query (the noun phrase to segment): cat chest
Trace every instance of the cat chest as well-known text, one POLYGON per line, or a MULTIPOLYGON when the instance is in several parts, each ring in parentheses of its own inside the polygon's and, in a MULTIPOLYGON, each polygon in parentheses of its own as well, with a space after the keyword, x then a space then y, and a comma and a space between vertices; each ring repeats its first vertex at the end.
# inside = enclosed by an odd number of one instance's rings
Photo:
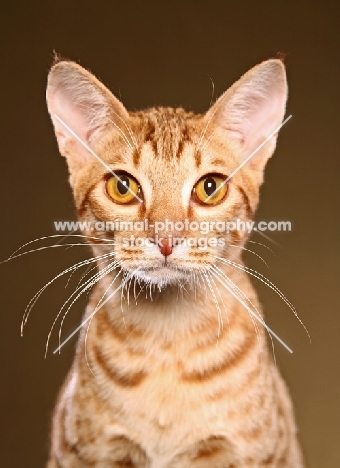
POLYGON ((104 429, 110 433, 110 438, 114 435, 121 436, 123 427, 125 433, 149 453, 153 453, 155 457, 174 454, 182 447, 188 447, 200 440, 204 440, 212 436, 223 436, 229 439, 233 439, 242 421, 240 409, 250 399, 245 395, 237 396, 229 390, 226 376, 203 383, 182 382, 177 366, 160 368, 138 385, 132 388, 120 388, 111 384, 111 395, 109 399, 114 424, 104 429))

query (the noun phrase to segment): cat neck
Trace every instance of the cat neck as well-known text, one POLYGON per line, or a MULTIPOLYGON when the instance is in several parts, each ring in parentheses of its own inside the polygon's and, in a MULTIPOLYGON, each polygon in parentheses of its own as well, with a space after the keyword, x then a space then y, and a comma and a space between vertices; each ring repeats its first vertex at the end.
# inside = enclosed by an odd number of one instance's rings
POLYGON ((186 336, 196 330, 204 328, 208 324, 216 321, 216 329, 220 328, 238 314, 240 320, 249 320, 249 314, 246 308, 242 303, 247 303, 246 299, 236 296, 235 287, 239 288, 254 306, 259 309, 255 293, 246 274, 241 271, 235 271, 225 266, 220 268, 235 286, 228 290, 216 277, 203 281, 198 284, 185 286, 169 285, 160 290, 156 287, 150 290, 149 286, 132 282, 119 290, 122 281, 120 276, 113 282, 109 275, 101 280, 94 289, 87 314, 91 314, 111 283, 110 289, 106 293, 108 298, 113 291, 118 290, 105 304, 102 308, 108 316, 110 321, 126 330, 132 329, 154 334, 158 337, 165 336, 169 338, 181 335, 186 336))

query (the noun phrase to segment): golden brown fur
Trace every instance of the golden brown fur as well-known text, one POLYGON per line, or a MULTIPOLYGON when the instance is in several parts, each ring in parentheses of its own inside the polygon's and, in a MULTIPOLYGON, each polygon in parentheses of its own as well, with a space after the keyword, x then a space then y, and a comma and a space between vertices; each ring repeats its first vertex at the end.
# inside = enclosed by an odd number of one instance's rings
MULTIPOLYGON (((122 274, 114 279, 119 269, 132 276, 123 295, 117 293, 95 314, 88 328, 84 327, 79 338, 75 360, 59 397, 53 420, 52 443, 48 468, 109 468, 128 467, 151 468, 232 468, 269 467, 302 468, 303 464, 296 436, 296 430, 289 395, 268 350, 264 327, 254 321, 242 304, 217 280, 214 264, 247 296, 248 303, 261 314, 255 293, 245 272, 215 258, 225 258, 241 265, 241 250, 247 237, 245 232, 221 233, 213 230, 204 237, 224 238, 227 244, 202 250, 175 245, 166 263, 156 243, 148 249, 123 245, 123 238, 132 234, 146 238, 156 236, 152 227, 146 232, 87 232, 98 239, 92 241, 94 256, 114 251, 114 258, 124 264, 100 279, 93 289, 85 317, 93 311, 111 284, 111 292, 122 283, 122 274)), ((206 206, 194 202, 191 197, 192 189, 200 178, 209 173, 230 174, 240 163, 283 119, 287 91, 283 64, 278 60, 270 60, 254 68, 223 95, 205 115, 195 115, 180 109, 158 108, 129 114, 120 102, 88 72, 72 62, 58 62, 50 71, 47 95, 49 109, 55 128, 60 151, 68 160, 70 177, 79 219, 93 221, 132 221, 148 219, 150 224, 158 221, 251 219, 256 208, 265 164, 275 148, 276 138, 272 138, 230 181, 226 199, 219 204, 206 206), (143 200, 126 206, 115 203, 104 193, 108 170, 67 133, 55 116, 63 118, 113 171, 126 171, 138 180, 143 191, 143 200)), ((161 238, 176 234, 182 239, 201 236, 198 232, 165 232, 158 233, 161 238)), ((99 271, 106 267, 98 261, 99 271)))

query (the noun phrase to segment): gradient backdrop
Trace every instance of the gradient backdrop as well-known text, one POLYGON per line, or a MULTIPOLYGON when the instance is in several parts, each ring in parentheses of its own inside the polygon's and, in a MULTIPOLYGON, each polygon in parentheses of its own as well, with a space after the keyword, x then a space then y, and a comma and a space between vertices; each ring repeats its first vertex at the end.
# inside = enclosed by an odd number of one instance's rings
MULTIPOLYGON (((54 50, 90 68, 131 110, 156 105, 181 106, 194 111, 206 111, 211 100, 211 78, 215 85, 214 100, 249 68, 281 51, 289 53, 286 60, 290 92, 288 110, 294 116, 281 131, 278 149, 268 165, 257 219, 292 220, 294 232, 270 235, 277 245, 255 235, 252 239, 269 245, 276 254, 258 245, 255 250, 269 262, 270 270, 253 256, 247 263, 270 278, 292 301, 311 334, 312 345, 301 326, 284 303, 267 288, 256 285, 265 308, 268 324, 295 350, 292 356, 280 344, 275 345, 277 360, 291 390, 309 468, 336 468, 340 466, 339 285, 339 180, 340 170, 339 137, 340 133, 339 84, 340 10, 336 2, 170 1, 50 1, 40 2, 12 2, 1 6, 1 132, 1 259, 5 259, 22 244, 39 237, 54 234, 53 221, 75 219, 65 161, 59 155, 45 104, 46 77, 54 50)), ((63 348, 60 356, 53 355, 57 340, 57 328, 52 337, 52 344, 46 361, 44 355, 46 337, 58 309, 77 284, 79 273, 65 290, 66 279, 60 280, 44 294, 31 315, 24 336, 20 338, 20 323, 26 304, 36 291, 61 270, 89 256, 88 248, 80 246, 39 251, 1 265, 1 414, 1 468, 42 468, 47 455, 50 416, 56 396, 73 356, 75 339, 63 348)), ((79 322, 86 298, 74 307, 65 324, 64 338, 79 322)), ((47 245, 39 242, 29 247, 47 245)))

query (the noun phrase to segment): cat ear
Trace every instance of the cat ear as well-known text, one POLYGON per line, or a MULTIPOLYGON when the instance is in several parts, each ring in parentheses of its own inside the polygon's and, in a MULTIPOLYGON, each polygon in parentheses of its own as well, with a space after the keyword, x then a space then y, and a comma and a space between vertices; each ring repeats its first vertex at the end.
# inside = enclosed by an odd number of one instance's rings
POLYGON ((48 109, 53 123, 60 153, 67 158, 71 174, 85 165, 92 156, 62 123, 63 121, 85 144, 93 146, 98 141, 107 128, 114 126, 119 126, 128 119, 128 112, 124 107, 102 83, 89 72, 76 63, 69 61, 61 61, 52 67, 48 76, 47 93, 46 91, 48 109))
MULTIPOLYGON (((244 75, 222 95, 207 113, 206 118, 217 124, 221 137, 225 139, 235 152, 240 155, 241 160, 245 159, 282 123, 285 111, 287 96, 287 86, 285 68, 281 60, 277 59, 271 59, 260 64, 253 68, 244 75)), ((263 169, 265 164, 274 151, 276 144, 277 132, 249 162, 251 167, 263 169)))

